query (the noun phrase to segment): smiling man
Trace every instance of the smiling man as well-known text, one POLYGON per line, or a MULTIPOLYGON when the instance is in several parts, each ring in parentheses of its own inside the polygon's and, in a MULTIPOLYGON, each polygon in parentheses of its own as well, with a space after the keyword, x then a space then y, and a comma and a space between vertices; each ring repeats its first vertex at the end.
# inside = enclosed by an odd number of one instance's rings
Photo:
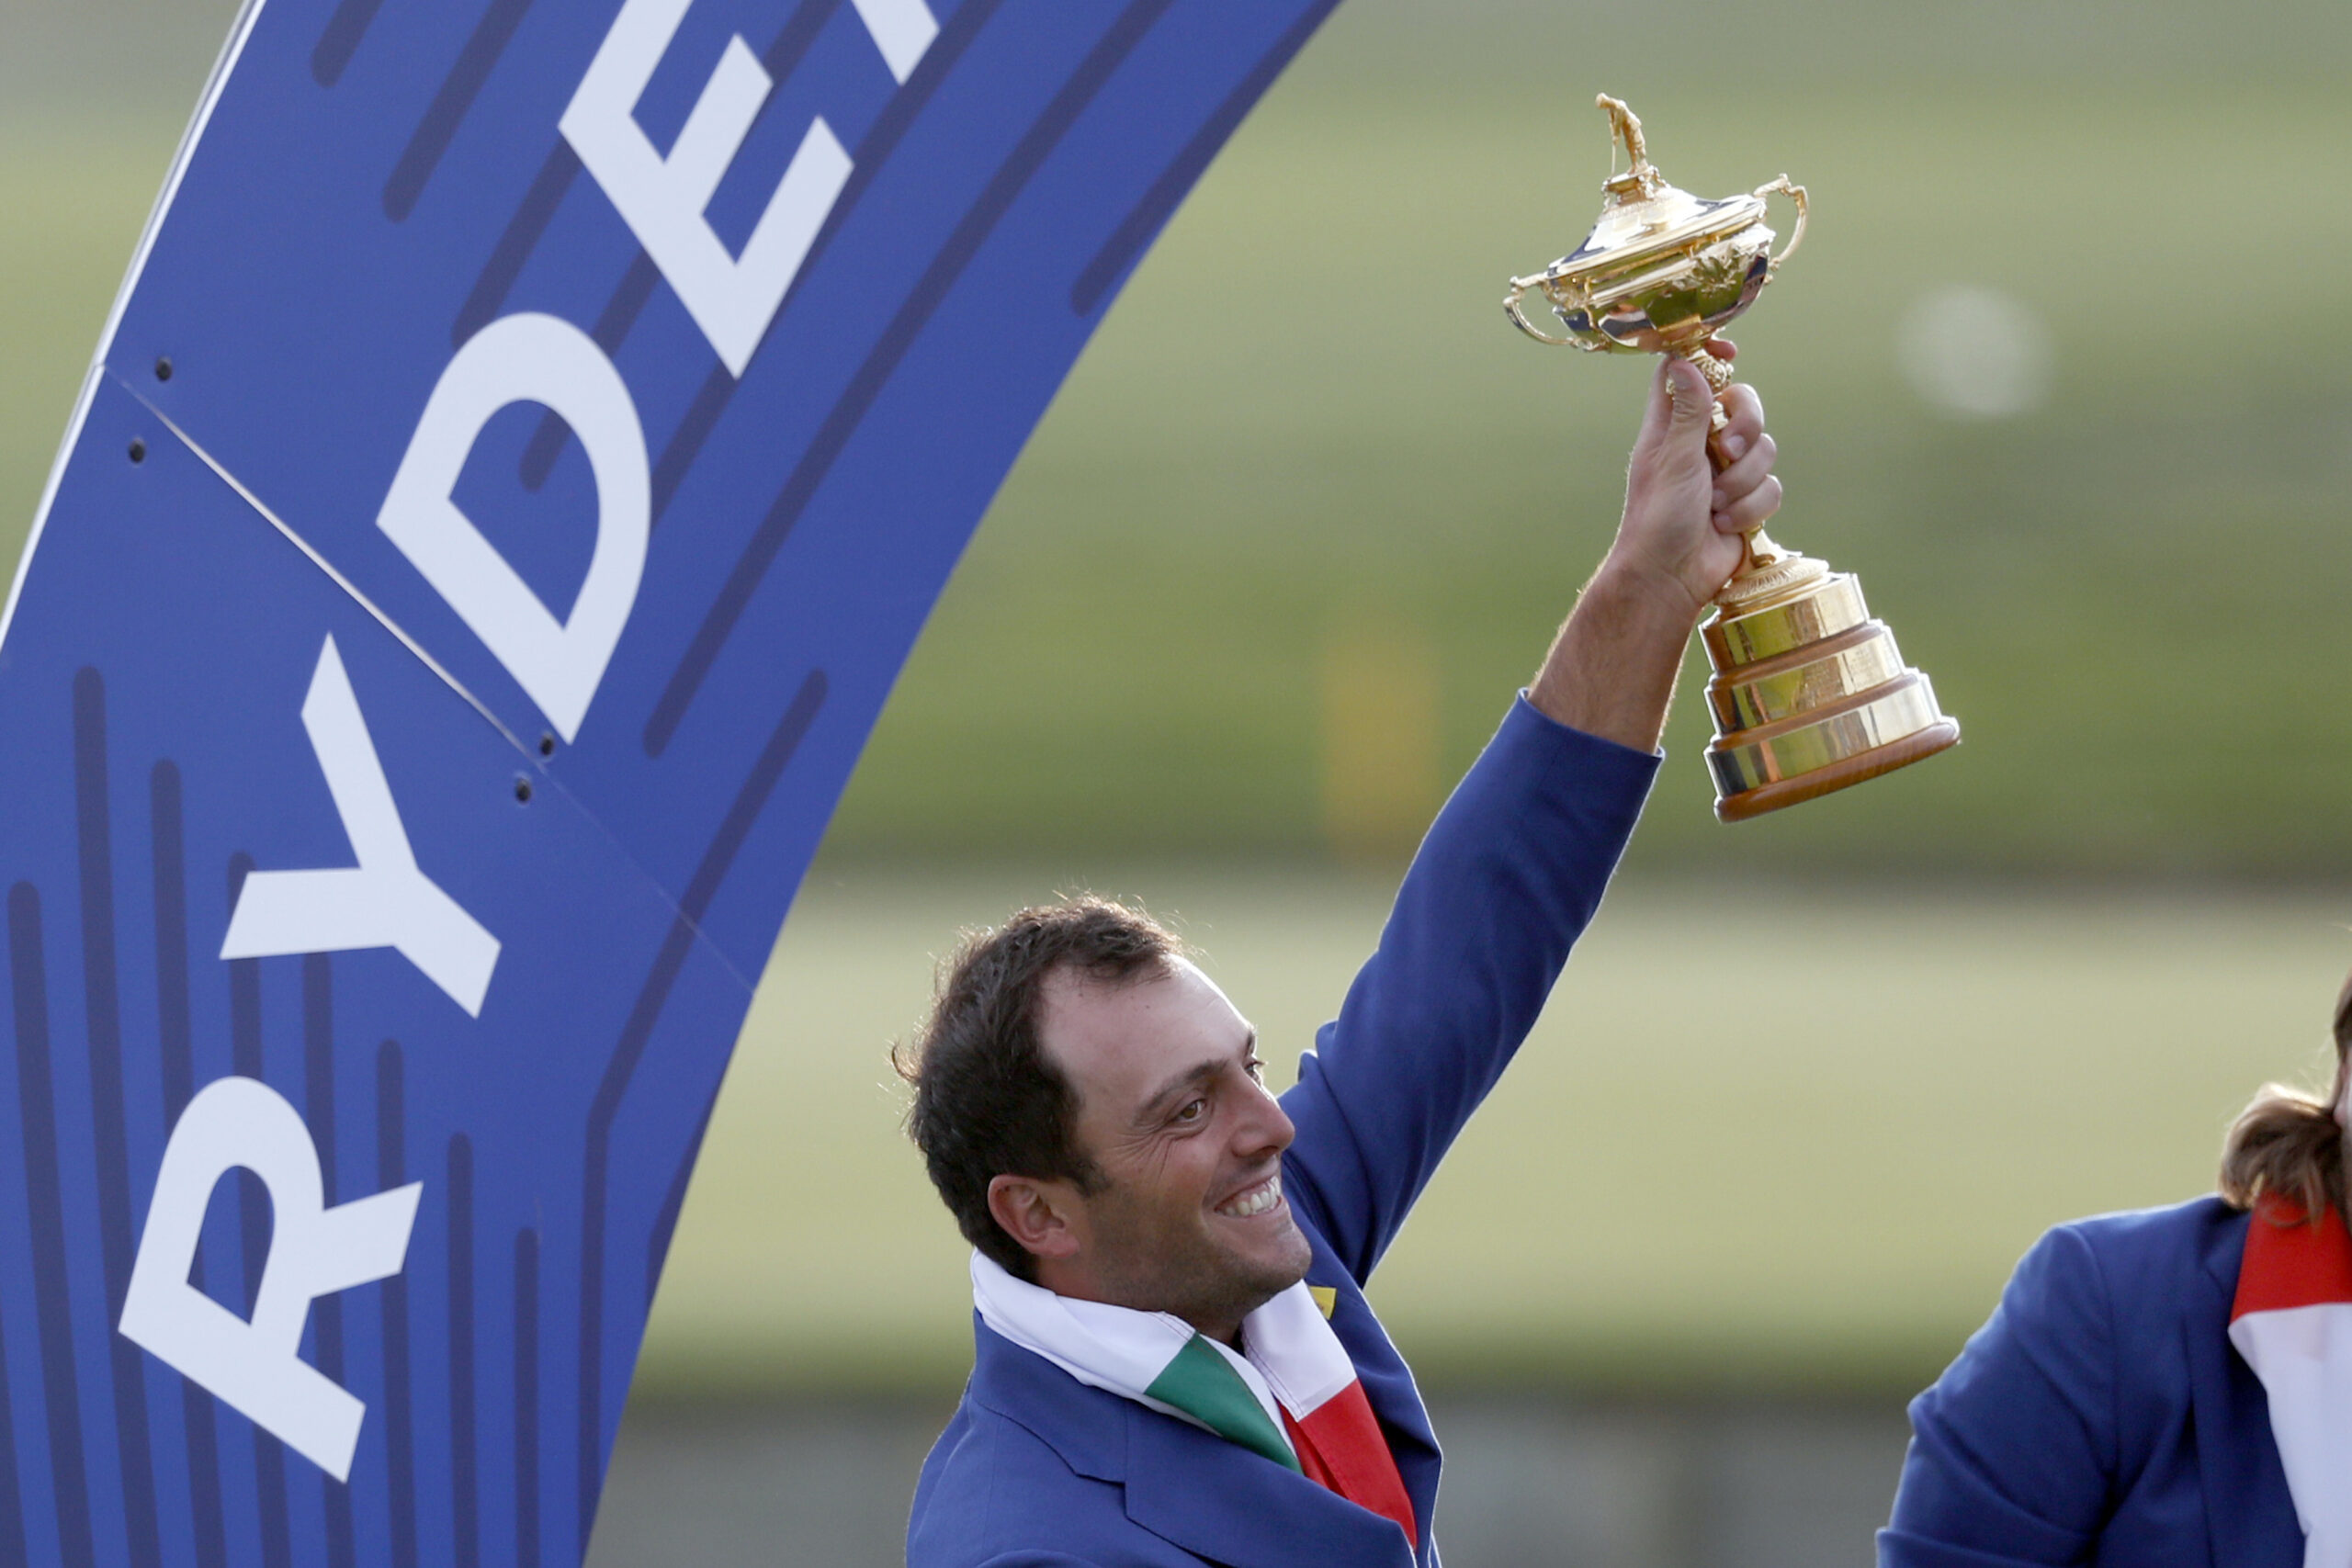
POLYGON ((1689 633, 1781 497, 1759 403, 1745 386, 1728 390, 1720 474, 1706 452, 1712 397, 1694 367, 1663 366, 1634 448, 1619 532, 1537 672, 1424 839, 1375 952, 1279 1100, 1264 1088, 1255 1031, 1166 931, 1127 908, 1088 898, 1025 911, 966 943, 949 967, 926 1029, 899 1064, 915 1090, 909 1128, 973 1252, 976 1366, 960 1407, 923 1467, 910 1523, 910 1568, 1116 1568, 1212 1562, 1260 1568, 1431 1568, 1440 1453, 1409 1371, 1367 1305, 1362 1290, 1448 1147, 1530 1030, 1630 836, 1657 765, 1657 742, 1689 633))

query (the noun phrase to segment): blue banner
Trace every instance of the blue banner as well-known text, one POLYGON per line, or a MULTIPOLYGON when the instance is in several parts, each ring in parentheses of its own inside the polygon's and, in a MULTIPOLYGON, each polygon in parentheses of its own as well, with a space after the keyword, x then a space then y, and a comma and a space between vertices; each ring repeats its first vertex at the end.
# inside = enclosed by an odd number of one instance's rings
POLYGON ((985 506, 1118 287, 1216 151, 1318 22, 1329 0, 497 0, 458 6, 271 0, 240 17, 109 321, 0 630, 0 848, 15 1070, 0 1078, 0 1560, 68 1564, 553 1564, 581 1558, 655 1282, 725 1060, 797 884, 909 648, 985 506))

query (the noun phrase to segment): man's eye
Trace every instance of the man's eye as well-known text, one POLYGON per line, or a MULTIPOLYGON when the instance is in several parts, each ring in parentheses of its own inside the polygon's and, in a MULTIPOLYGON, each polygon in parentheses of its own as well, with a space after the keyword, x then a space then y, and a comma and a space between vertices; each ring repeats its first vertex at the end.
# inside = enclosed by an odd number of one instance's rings
POLYGON ((1176 1112, 1172 1120, 1178 1124, 1189 1124, 1198 1121, 1205 1112, 1206 1102, 1204 1099, 1196 1099, 1188 1102, 1176 1112))
POLYGON ((1252 1078, 1263 1082, 1265 1066, 1264 1061, 1253 1058, 1247 1063, 1246 1070, 1252 1078))

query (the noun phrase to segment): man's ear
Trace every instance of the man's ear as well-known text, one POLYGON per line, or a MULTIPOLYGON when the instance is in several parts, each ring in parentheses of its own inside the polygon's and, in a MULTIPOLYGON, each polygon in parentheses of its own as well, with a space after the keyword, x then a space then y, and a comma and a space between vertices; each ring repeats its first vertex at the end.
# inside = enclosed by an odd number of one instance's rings
POLYGON ((1075 1205, 1068 1183, 999 1174, 990 1180, 988 1196, 989 1211, 998 1224, 1024 1250, 1042 1258, 1065 1258, 1076 1255, 1081 1243, 1071 1224, 1075 1205))

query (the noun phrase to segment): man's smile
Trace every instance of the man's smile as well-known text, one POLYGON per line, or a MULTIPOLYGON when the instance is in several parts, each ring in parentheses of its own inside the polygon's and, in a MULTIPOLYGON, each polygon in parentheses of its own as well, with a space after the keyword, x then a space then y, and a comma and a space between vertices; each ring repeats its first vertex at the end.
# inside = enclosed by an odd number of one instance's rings
POLYGON ((1280 1173, 1278 1169, 1261 1180, 1250 1186, 1216 1206, 1213 1212, 1227 1217, 1250 1218, 1272 1211, 1283 1204, 1280 1173))

